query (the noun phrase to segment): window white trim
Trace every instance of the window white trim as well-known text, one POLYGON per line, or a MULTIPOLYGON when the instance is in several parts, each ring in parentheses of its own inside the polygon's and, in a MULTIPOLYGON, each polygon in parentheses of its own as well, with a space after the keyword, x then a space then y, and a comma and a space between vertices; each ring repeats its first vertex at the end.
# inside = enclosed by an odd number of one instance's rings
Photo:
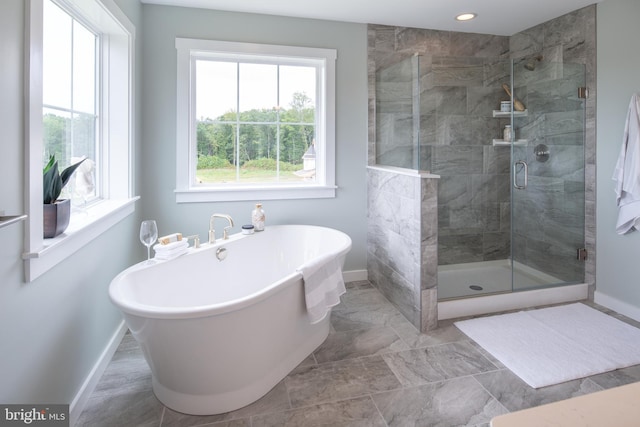
POLYGON ((46 245, 37 251, 24 253, 26 281, 30 282, 46 272, 75 252, 79 250, 135 211, 135 203, 140 197, 135 197, 125 200, 106 200, 99 204, 86 214, 87 218, 72 225, 62 234, 52 239, 46 239, 46 245))
POLYGON ((336 49, 314 48, 219 41, 182 38, 176 38, 177 60, 176 185, 176 203, 220 201, 292 199, 309 198, 334 198, 336 189, 335 174, 335 63, 337 56, 336 49), (313 60, 324 59, 325 63, 323 78, 318 78, 317 99, 324 104, 317 114, 316 133, 324 142, 318 149, 323 150, 316 166, 318 182, 295 185, 247 185, 233 184, 222 186, 194 186, 190 178, 195 175, 196 143, 191 118, 195 111, 195 103, 191 95, 191 84, 192 72, 191 57, 193 52, 214 57, 221 51, 227 58, 229 53, 235 54, 239 59, 260 56, 271 58, 282 56, 313 60))
POLYGON ((103 125, 100 131, 102 142, 100 155, 105 159, 119 159, 103 162, 102 193, 103 200, 87 208, 84 216, 72 217, 72 221, 66 232, 54 239, 43 239, 42 175, 43 131, 42 121, 43 95, 43 72, 42 67, 43 43, 43 0, 27 0, 26 5, 26 17, 28 50, 25 59, 25 69, 29 73, 26 80, 25 129, 25 209, 28 215, 25 228, 24 251, 25 282, 32 281, 87 244, 135 211, 135 201, 139 198, 133 197, 134 109, 134 86, 135 28, 113 0, 56 0, 87 17, 104 35, 102 57, 108 57, 109 61, 102 61, 101 80, 103 125))

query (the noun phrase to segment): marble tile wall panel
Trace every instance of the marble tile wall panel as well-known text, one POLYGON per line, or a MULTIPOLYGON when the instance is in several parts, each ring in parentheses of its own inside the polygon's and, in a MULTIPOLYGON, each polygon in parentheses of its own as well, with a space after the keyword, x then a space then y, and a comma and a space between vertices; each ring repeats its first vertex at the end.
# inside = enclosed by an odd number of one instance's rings
POLYGON ((438 243, 438 255, 439 265, 458 264, 462 259, 466 262, 478 262, 483 261, 483 243, 482 234, 476 234, 452 235, 445 235, 439 234, 438 243))
MULTIPOLYGON (((376 71, 376 84, 378 85, 382 83, 391 82, 402 83, 400 82, 408 83, 410 88, 414 77, 414 66, 410 58, 391 64, 385 67, 377 68, 376 71)), ((376 96, 379 96, 379 88, 377 87, 378 92, 376 96)))
MULTIPOLYGON (((467 89, 464 87, 458 87, 451 85, 439 85, 426 93, 422 91, 421 98, 421 108, 423 106, 422 97, 434 103, 435 114, 442 115, 462 115, 466 114, 467 107, 467 89), (433 101, 429 99, 433 97, 433 101)), ((426 107, 424 111, 421 109, 420 114, 429 114, 430 110, 426 107)))
POLYGON ((433 172, 443 176, 447 176, 463 174, 478 174, 482 173, 483 161, 483 146, 477 146, 457 145, 453 146, 446 145, 434 147, 432 160, 433 168, 433 172))
POLYGON ((435 30, 398 27, 395 34, 395 49, 397 52, 416 53, 428 53, 432 55, 451 55, 450 51, 451 45, 451 32, 435 30))
POLYGON ((451 56, 464 57, 490 58, 501 57, 508 57, 509 53, 509 37, 485 34, 456 32, 451 32, 449 53, 451 56))
POLYGON ((373 283, 383 292, 416 327, 420 328, 420 301, 419 297, 420 275, 420 188, 416 188, 417 178, 384 171, 369 169, 368 174, 368 266, 369 274, 374 271, 373 283))
POLYGON ((578 82, 574 79, 556 79, 527 85, 527 108, 534 112, 543 112, 547 114, 557 112, 578 111, 582 110, 584 101, 578 98, 577 88, 584 85, 583 81, 578 82))
POLYGON ((483 86, 484 82, 484 62, 482 58, 460 57, 440 57, 432 56, 432 70, 433 78, 432 85, 435 87, 442 87, 453 86, 457 87, 478 86, 483 86))
POLYGON ((544 46, 544 24, 540 24, 513 35, 509 38, 509 47, 511 58, 519 58, 534 55, 542 51, 544 46))
POLYGON ((424 307, 421 289, 434 288, 437 284, 437 185, 435 179, 422 179, 390 172, 371 169, 367 172, 369 176, 368 207, 368 269, 371 280, 418 329, 425 330, 422 319, 427 319, 430 326, 438 316, 430 313, 438 307, 436 300, 427 300, 431 307, 424 307))
POLYGON ((509 98, 501 87, 494 85, 488 86, 467 87, 467 93, 466 114, 476 117, 481 117, 485 120, 491 123, 493 122, 492 115, 492 110, 499 110, 500 105, 500 101, 507 101, 509 98))
POLYGON ((549 113, 544 115, 543 132, 547 140, 552 139, 556 144, 575 145, 584 145, 585 129, 584 112, 579 110, 572 110, 563 112, 549 113))
POLYGON ((437 286, 427 289, 422 289, 421 292, 421 332, 428 333, 432 333, 439 327, 437 301, 437 286))
MULTIPOLYGON (((421 218, 421 244, 420 253, 421 259, 420 276, 420 286, 422 290, 436 288, 437 284, 438 252, 437 253, 438 237, 438 200, 437 193, 438 179, 420 179, 421 191, 421 201, 419 206, 421 218)), ((430 299, 425 300, 425 295, 422 296, 422 311, 430 313, 436 312, 437 308, 437 303, 430 299)))
MULTIPOLYGON (((485 74, 484 87, 494 87, 501 91, 501 88, 502 83, 509 82, 511 78, 511 61, 494 57, 487 57, 485 60, 485 74)), ((501 92, 499 96, 503 96, 501 92)))
POLYGON ((417 304, 418 296, 414 284, 408 281, 396 271, 390 268, 385 262, 386 260, 378 258, 375 254, 369 251, 367 258, 367 267, 369 279, 376 287, 402 314, 411 324, 419 330, 421 327, 421 315, 420 311, 421 307, 417 304))

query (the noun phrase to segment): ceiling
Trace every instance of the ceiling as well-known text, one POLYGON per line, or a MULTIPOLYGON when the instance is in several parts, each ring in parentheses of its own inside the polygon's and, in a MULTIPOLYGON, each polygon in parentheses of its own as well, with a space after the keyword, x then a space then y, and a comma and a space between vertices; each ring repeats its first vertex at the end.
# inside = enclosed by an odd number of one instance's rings
POLYGON ((144 3, 201 8, 229 11, 255 13, 317 19, 433 29, 501 35, 509 36, 572 11, 598 2, 600 0, 313 0, 147 0, 140 0, 144 3), (474 12, 478 15, 474 20, 466 22, 456 22, 454 17, 463 12, 474 12))

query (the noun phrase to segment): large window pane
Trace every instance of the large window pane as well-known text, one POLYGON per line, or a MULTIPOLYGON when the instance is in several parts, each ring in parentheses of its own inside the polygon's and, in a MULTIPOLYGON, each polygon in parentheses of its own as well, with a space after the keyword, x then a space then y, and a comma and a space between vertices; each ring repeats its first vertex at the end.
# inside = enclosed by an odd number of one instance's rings
POLYGON ((44 1, 43 42, 43 104, 52 105, 67 109, 71 109, 71 97, 72 55, 71 51, 72 41, 72 18, 65 12, 50 1, 44 1))
POLYGON ((94 114, 95 110, 96 66, 96 36, 83 26, 74 21, 73 30, 73 110, 94 114))
POLYGON ((277 180, 278 176, 277 159, 276 160, 277 150, 277 126, 269 125, 246 124, 240 126, 239 153, 240 162, 239 181, 245 183, 249 183, 272 182, 277 180))
POLYGON ((90 114, 77 113, 73 115, 73 135, 71 147, 71 153, 74 158, 85 157, 95 159, 96 157, 96 121, 95 116, 90 114))
POLYGON ((227 62, 219 62, 207 60, 196 60, 196 118, 199 120, 216 120, 235 121, 237 109, 237 63, 227 62))
POLYGON ((55 155, 60 165, 69 165, 71 161, 71 154, 69 149, 71 145, 72 126, 70 113, 45 108, 43 113, 43 145, 44 149, 43 166, 47 163, 50 155, 55 155))
POLYGON ((276 117, 276 111, 278 107, 278 69, 277 65, 267 64, 251 64, 241 63, 239 66, 239 82, 238 89, 240 114, 252 112, 256 114, 260 114, 261 121, 275 121, 276 117))
POLYGON ((196 175, 196 181, 198 184, 236 182, 236 134, 237 126, 234 124, 224 124, 208 122, 199 122, 197 126, 197 151, 198 159, 196 175))
POLYGON ((316 89, 316 69, 313 67, 291 66, 280 66, 280 103, 284 112, 279 119, 284 122, 307 123, 315 123, 316 89))
POLYGON ((304 178, 307 180, 315 180, 315 149, 314 126, 308 125, 294 125, 289 124, 281 126, 280 160, 290 165, 296 171, 295 176, 304 178))

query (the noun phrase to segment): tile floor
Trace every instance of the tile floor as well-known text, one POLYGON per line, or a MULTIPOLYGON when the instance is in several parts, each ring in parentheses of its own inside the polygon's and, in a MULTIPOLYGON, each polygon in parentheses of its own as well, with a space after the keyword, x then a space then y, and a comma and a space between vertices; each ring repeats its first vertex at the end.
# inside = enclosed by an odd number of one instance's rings
MULTIPOLYGON (((154 426, 212 426, 216 427, 311 426, 325 425, 351 427, 388 426, 480 426, 487 427, 493 416, 634 382, 640 380, 640 365, 536 390, 528 386, 453 326, 453 321, 441 321, 438 330, 428 334, 421 334, 367 281, 347 284, 348 290, 332 314, 332 330, 327 340, 311 355, 262 399, 246 407, 230 413, 210 416, 192 416, 179 413, 163 406, 152 393, 150 371, 137 344, 130 334, 126 335, 92 395, 77 424, 81 426, 154 426)), ((616 315, 634 326, 639 324, 616 315)))

